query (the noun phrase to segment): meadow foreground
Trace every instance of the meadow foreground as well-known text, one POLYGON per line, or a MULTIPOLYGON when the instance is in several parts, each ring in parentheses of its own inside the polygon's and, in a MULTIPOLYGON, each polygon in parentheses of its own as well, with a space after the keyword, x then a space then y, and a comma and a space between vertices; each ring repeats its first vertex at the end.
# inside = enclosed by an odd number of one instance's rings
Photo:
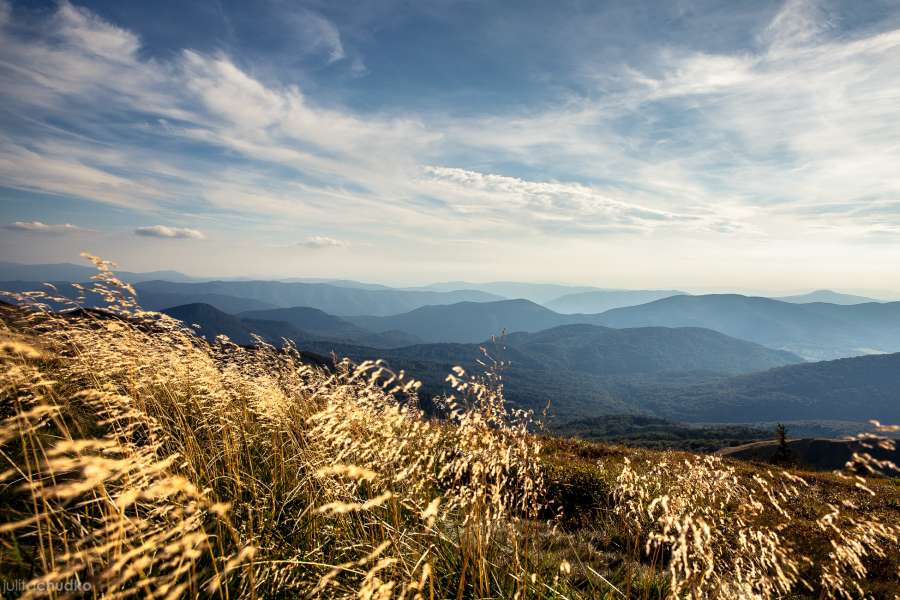
POLYGON ((141 311, 130 290, 101 260, 94 286, 109 299, 107 310, 41 311, 41 294, 17 298, 32 309, 3 307, 0 335, 0 443, 4 465, 0 489, 0 574, 25 597, 77 595, 115 597, 604 598, 896 598, 900 593, 900 486, 898 480, 872 475, 810 474, 684 453, 647 451, 536 436, 530 414, 509 409, 503 402, 502 366, 485 359, 485 373, 472 375, 459 368, 447 376, 455 392, 443 400, 445 419, 430 419, 416 407, 417 382, 377 362, 312 365, 295 348, 241 347, 223 339, 211 344, 195 336, 189 326, 161 314, 141 311))

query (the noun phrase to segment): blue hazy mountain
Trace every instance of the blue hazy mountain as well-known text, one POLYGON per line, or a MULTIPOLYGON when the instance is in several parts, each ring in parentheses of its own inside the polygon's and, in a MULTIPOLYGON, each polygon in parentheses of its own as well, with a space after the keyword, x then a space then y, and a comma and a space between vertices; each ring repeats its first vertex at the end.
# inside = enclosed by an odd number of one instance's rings
MULTIPOLYGON (((262 310, 275 308, 274 304, 252 299, 213 293, 177 294, 142 290, 139 294, 139 303, 144 309, 158 311, 174 306, 188 304, 208 304, 225 313, 236 313, 253 310, 262 310)), ((50 291, 43 283, 38 281, 2 281, 0 285, 0 291, 20 293, 42 290, 50 291)), ((53 295, 73 299, 82 297, 82 292, 74 288, 69 281, 48 281, 55 289, 53 295)), ((82 306, 90 308, 106 306, 107 302, 103 297, 89 291, 83 295, 82 306)), ((51 303, 51 307, 55 309, 65 308, 64 303, 51 303)), ((85 287, 90 291, 91 283, 84 283, 85 287)))
POLYGON ((375 332, 394 330, 405 331, 427 342, 478 343, 505 330, 509 332, 532 332, 568 324, 591 323, 597 319, 592 315, 562 315, 529 300, 518 299, 492 302, 463 302, 447 305, 424 306, 405 313, 389 316, 367 316, 347 317, 351 322, 375 332))
POLYGON ((546 307, 563 314, 589 313, 600 313, 611 309, 642 304, 675 295, 682 295, 686 293, 675 290, 595 290, 564 295, 548 302, 543 303, 546 307))
POLYGON ((355 324, 373 331, 400 330, 413 335, 427 342, 449 342, 474 343, 502 332, 533 332, 557 326, 580 323, 622 328, 645 327, 701 327, 776 349, 787 350, 810 360, 821 360, 878 353, 900 351, 900 302, 845 305, 821 303, 800 304, 733 294, 674 296, 639 305, 614 309, 598 314, 561 314, 527 300, 508 300, 495 302, 429 306, 397 315, 348 317, 355 324))
POLYGON ((235 343, 243 345, 253 345, 253 333, 279 347, 285 339, 307 347, 314 342, 339 347, 344 344, 357 344, 372 347, 372 353, 383 352, 380 349, 419 342, 414 337, 398 332, 372 333, 324 312, 305 307, 264 311, 251 311, 236 315, 228 314, 208 304, 192 303, 164 309, 163 312, 191 326, 196 325, 198 334, 208 340, 212 340, 219 335, 226 335, 235 343))
MULTIPOLYGON (((890 423, 900 421, 900 353, 866 356, 811 363, 800 363, 723 377, 722 369, 753 369, 787 359, 788 355, 757 348, 750 352, 725 335, 715 343, 704 330, 658 328, 610 330, 616 334, 602 342, 602 337, 610 333, 585 329, 582 341, 571 338, 576 332, 564 329, 508 336, 496 344, 430 344, 383 351, 345 346, 337 352, 358 359, 384 357, 394 368, 402 368, 425 384, 423 390, 426 396, 448 391, 443 379, 451 366, 458 365, 477 372, 484 347, 492 357, 508 361, 503 378, 506 397, 513 404, 540 412, 549 402, 554 421, 614 414, 645 414, 694 423, 753 423, 783 421, 822 421, 863 422, 871 418, 890 423), (706 349, 696 352, 693 344, 700 342, 706 349)), ((326 355, 331 346, 313 343, 305 348, 326 355)))
MULTIPOLYGON (((359 289, 380 290, 385 290, 396 289, 389 286, 378 284, 345 279, 322 278, 302 277, 293 277, 291 278, 281 278, 276 281, 288 283, 319 283, 333 285, 339 287, 343 287, 359 289)), ((243 280, 253 280, 248 277, 243 280)))
MULTIPOLYGON (((69 282, 80 282, 88 280, 98 272, 95 267, 66 263, 42 264, 25 264, 0 261, 0 281, 69 282)), ((141 273, 116 270, 116 275, 125 282, 132 283, 153 280, 166 280, 178 282, 192 281, 192 278, 179 272, 170 270, 141 273)))
MULTIPOLYGON (((482 355, 482 348, 489 348, 494 358, 511 362, 518 369, 524 368, 574 372, 595 375, 654 374, 669 372, 699 372, 721 374, 746 373, 801 362, 801 358, 788 352, 772 350, 753 343, 735 339, 710 330, 695 328, 648 328, 614 329, 589 325, 566 325, 532 333, 515 333, 493 341, 488 340, 475 344, 439 343, 396 348, 385 354, 385 358, 426 360, 448 363, 471 364, 482 355)), ((355 349, 357 356, 361 349, 355 349)))
POLYGON ((523 355, 531 357, 548 368, 603 375, 633 373, 687 372, 700 371, 737 374, 802 362, 801 358, 789 352, 770 349, 754 343, 730 337, 709 329, 650 327, 619 329, 580 324, 557 327, 533 333, 513 333, 503 337, 502 344, 514 348, 523 355))
POLYGON ((784 302, 766 298, 727 294, 696 296, 676 296, 637 306, 610 310, 597 317, 597 323, 615 327, 661 326, 674 327, 695 326, 713 329, 731 336, 756 342, 769 347, 789 350, 809 359, 828 359, 884 352, 900 351, 900 302, 841 305, 822 303, 800 304, 784 302))
POLYGON ((194 303, 168 308, 162 311, 166 314, 181 321, 186 325, 191 326, 199 336, 211 341, 220 335, 225 335, 236 344, 245 345, 251 345, 255 343, 253 337, 254 333, 270 341, 276 341, 283 337, 289 339, 302 339, 310 337, 286 323, 282 322, 260 320, 248 323, 237 317, 221 311, 207 304, 199 303, 194 303))
POLYGON ((367 330, 348 321, 314 308, 306 307, 293 307, 243 312, 236 316, 243 319, 286 322, 295 329, 303 331, 312 336, 317 336, 321 339, 341 340, 351 343, 381 347, 392 347, 416 344, 422 341, 411 334, 398 331, 388 331, 377 333, 367 330))
POLYGON ((410 289, 438 291, 449 291, 465 289, 478 290, 509 299, 525 299, 541 304, 569 294, 593 291, 605 291, 600 288, 589 286, 574 286, 554 284, 530 283, 506 281, 479 283, 460 281, 451 281, 432 284, 424 287, 410 289))
POLYGON ((836 292, 831 290, 816 290, 805 294, 773 298, 784 302, 799 303, 811 303, 818 302, 842 305, 851 305, 865 303, 877 302, 876 300, 867 297, 836 292))
POLYGON ((302 306, 320 309, 334 315, 390 315, 433 304, 447 304, 465 301, 482 302, 496 301, 499 297, 484 292, 472 290, 460 290, 447 292, 415 291, 388 289, 363 289, 320 283, 283 282, 275 281, 218 281, 187 283, 163 281, 147 281, 135 285, 140 295, 148 292, 195 296, 199 294, 219 294, 252 299, 283 308, 302 306))

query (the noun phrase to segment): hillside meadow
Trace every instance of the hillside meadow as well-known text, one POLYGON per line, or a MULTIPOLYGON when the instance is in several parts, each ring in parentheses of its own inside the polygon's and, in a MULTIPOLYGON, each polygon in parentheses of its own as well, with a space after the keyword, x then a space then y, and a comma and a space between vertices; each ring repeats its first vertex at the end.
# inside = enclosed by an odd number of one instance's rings
MULTIPOLYGON (((507 408, 503 395, 503 366, 486 355, 479 373, 456 368, 446 375, 454 392, 441 399, 445 420, 430 419, 417 407, 418 382, 380 362, 339 360, 332 366, 311 364, 293 346, 245 348, 222 338, 209 344, 178 320, 140 309, 132 287, 114 277, 109 264, 94 258, 99 271, 92 286, 109 302, 105 311, 44 311, 45 293, 18 295, 25 308, 3 307, 0 340, 0 571, 5 582, 23 582, 22 597, 62 597, 77 583, 75 595, 117 598, 573 598, 897 598, 900 594, 900 483, 877 473, 883 466, 861 455, 848 473, 811 474, 771 465, 731 462, 714 456, 643 450, 542 436, 532 414, 507 408)), ((890 443, 872 436, 866 444, 890 443)))

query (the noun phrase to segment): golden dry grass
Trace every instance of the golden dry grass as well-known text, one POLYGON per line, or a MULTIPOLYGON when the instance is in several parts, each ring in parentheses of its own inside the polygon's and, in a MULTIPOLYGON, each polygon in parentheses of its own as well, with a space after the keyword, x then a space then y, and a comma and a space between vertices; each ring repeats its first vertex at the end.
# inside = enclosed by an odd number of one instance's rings
POLYGON ((898 524, 895 511, 865 513, 859 499, 881 495, 883 482, 863 480, 842 484, 852 492, 822 503, 804 501, 818 483, 782 470, 751 470, 709 457, 586 449, 562 462, 565 447, 529 434, 530 415, 507 409, 496 371, 474 376, 457 369, 447 377, 455 392, 445 400, 448 420, 430 421, 417 407, 415 382, 377 362, 339 362, 332 371, 305 365, 292 347, 244 349, 224 340, 208 345, 170 317, 141 311, 130 287, 117 280, 106 262, 94 260, 100 270, 94 285, 109 301, 108 311, 42 311, 40 293, 17 298, 29 309, 5 309, 0 336, 0 520, 0 570, 5 578, 31 581, 23 596, 63 596, 51 585, 74 581, 91 586, 86 595, 110 597, 563 598, 627 597, 778 598, 797 594, 848 598, 896 593, 898 524))

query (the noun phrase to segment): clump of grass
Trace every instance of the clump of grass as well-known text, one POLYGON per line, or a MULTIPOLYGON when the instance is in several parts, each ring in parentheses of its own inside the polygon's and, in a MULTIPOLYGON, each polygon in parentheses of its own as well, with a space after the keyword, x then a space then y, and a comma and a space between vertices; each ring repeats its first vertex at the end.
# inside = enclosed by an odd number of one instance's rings
MULTIPOLYGON (((830 544, 830 559, 817 562, 792 540, 794 499, 802 494, 807 482, 784 472, 750 476, 717 459, 660 460, 660 453, 648 464, 627 461, 599 490, 564 494, 585 506, 556 506, 549 500, 568 484, 550 480, 539 438, 528 433, 532 415, 507 408, 497 364, 488 359, 486 373, 472 375, 458 368, 447 377, 453 392, 443 400, 445 420, 429 420, 417 406, 417 382, 378 361, 356 364, 344 359, 328 369, 305 365, 295 347, 276 348, 260 340, 250 349, 222 339, 208 345, 191 328, 164 315, 142 311, 132 288, 115 277, 108 262, 92 258, 99 271, 90 291, 107 299, 105 310, 86 310, 50 290, 16 297, 22 308, 3 309, 0 324, 0 419, 0 566, 6 576, 31 580, 26 596, 57 595, 47 583, 77 582, 90 585, 92 594, 113 597, 179 597, 551 598, 647 596, 775 598, 814 588, 824 597, 851 597, 860 591, 872 558, 886 555, 898 542, 898 527, 839 504, 823 505, 815 519, 819 544, 830 544), (558 528, 565 514, 582 513, 578 532, 558 528), (611 538, 626 540, 628 548, 603 548, 611 538), (585 515, 606 514, 592 524, 585 515)), ((591 473, 584 469, 580 481, 591 482, 591 473)))
POLYGON ((784 469, 758 471, 749 476, 739 474, 737 467, 711 455, 671 460, 665 458, 636 469, 626 457, 613 489, 614 509, 631 541, 631 551, 654 564, 663 565, 668 574, 670 593, 676 597, 709 598, 778 598, 799 592, 826 598, 851 598, 867 596, 860 584, 869 576, 867 564, 887 557, 900 543, 900 524, 860 515, 851 499, 841 499, 839 504, 824 503, 815 507, 805 500, 810 484, 803 478, 784 469), (810 514, 800 518, 799 511, 813 510, 814 531, 806 530, 810 514), (828 548, 822 561, 822 546, 828 548))
POLYGON ((643 550, 657 562, 665 555, 671 592, 679 597, 691 591, 695 598, 748 597, 772 598, 786 595, 802 583, 800 572, 804 558, 783 543, 777 531, 789 519, 785 505, 798 494, 803 482, 786 472, 781 472, 782 479, 775 475, 739 480, 733 468, 714 456, 704 456, 678 463, 664 460, 641 472, 636 471, 627 458, 618 479, 615 491, 617 512, 634 531, 637 540, 646 540, 643 550), (774 522, 760 525, 760 517, 765 513, 776 518, 774 522))
POLYGON ((98 270, 93 292, 108 298, 108 309, 49 312, 48 306, 68 302, 49 293, 17 297, 27 310, 6 310, 2 361, 3 453, 9 468, 4 474, 4 536, 20 574, 40 573, 31 583, 77 579, 108 595, 200 596, 309 595, 387 597, 482 597, 521 594, 541 579, 529 569, 526 524, 538 514, 542 492, 539 446, 527 434, 527 414, 508 414, 499 391, 481 378, 452 373, 455 394, 445 399, 452 413, 448 423, 429 422, 416 406, 417 383, 379 363, 340 363, 331 371, 305 366, 292 346, 243 348, 222 339, 210 346, 177 320, 140 310, 131 288, 115 278, 108 263, 96 259, 98 270))

